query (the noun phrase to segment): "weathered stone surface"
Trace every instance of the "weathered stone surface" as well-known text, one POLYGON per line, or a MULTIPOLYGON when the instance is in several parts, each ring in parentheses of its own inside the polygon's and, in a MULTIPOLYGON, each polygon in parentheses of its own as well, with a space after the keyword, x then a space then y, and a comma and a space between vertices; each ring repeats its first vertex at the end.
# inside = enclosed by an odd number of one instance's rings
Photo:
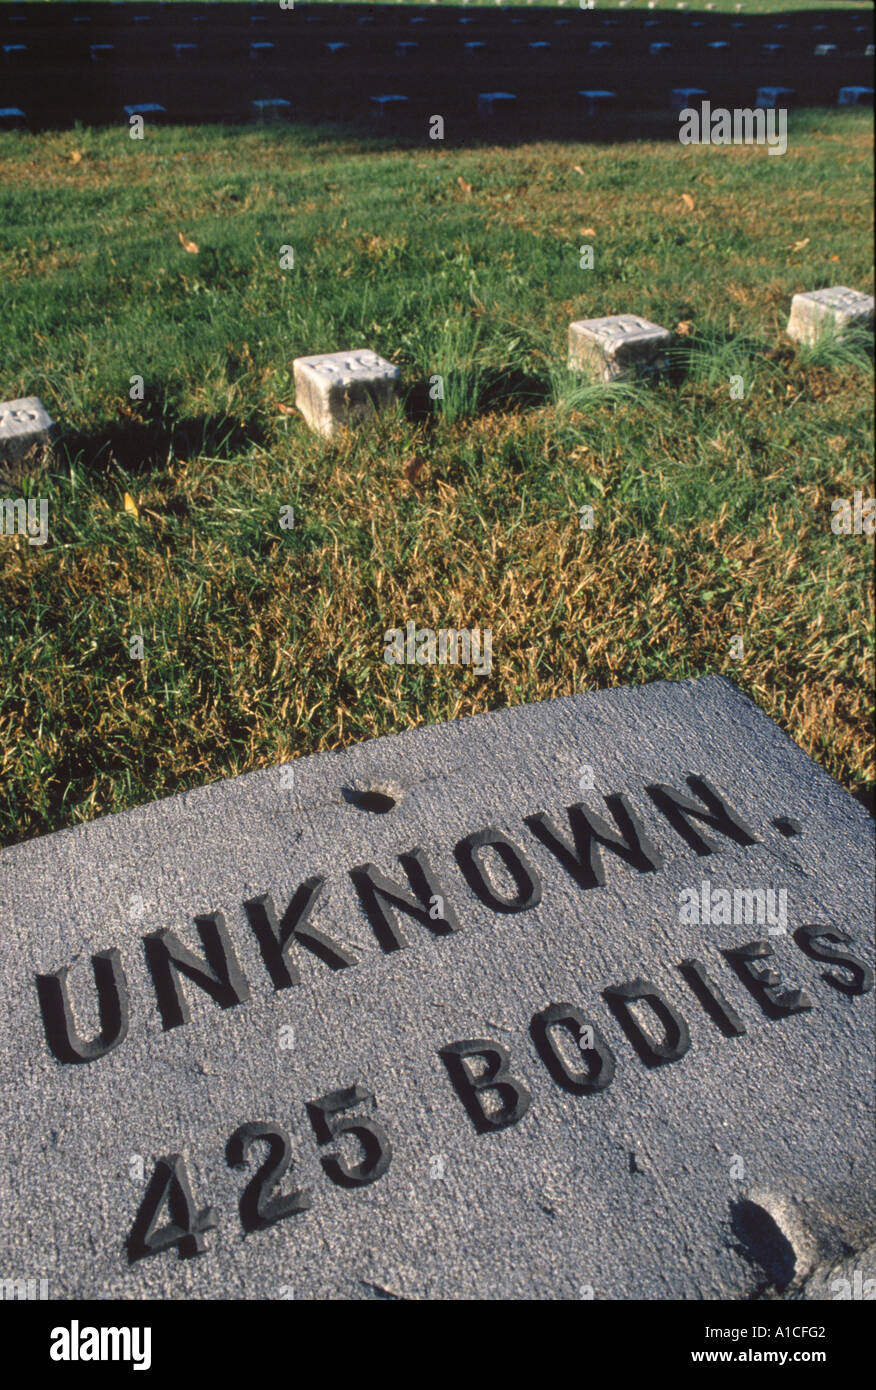
POLYGON ((652 373, 664 370, 667 365, 666 353, 671 343, 671 332, 637 315, 619 315, 573 322, 569 329, 569 369, 585 371, 594 381, 608 382, 637 373, 652 373))
POLYGON ((843 286, 838 286, 819 290, 799 293, 793 296, 787 334, 792 340, 813 346, 823 334, 833 334, 839 337, 848 329, 872 329, 874 322, 874 298, 843 286))
POLYGON ((40 400, 34 396, 0 403, 0 481, 17 481, 22 472, 28 472, 30 463, 40 466, 45 462, 55 429, 54 423, 40 400))
POLYGON ((317 355, 296 359, 293 364, 297 407, 311 427, 329 438, 339 429, 353 425, 368 417, 374 409, 388 405, 396 396, 400 382, 399 369, 369 349, 358 349, 353 351, 317 355))
MULTIPOLYGON (((873 961, 873 823, 865 811, 726 679, 597 692, 415 730, 234 779, 3 851, 4 913, 0 944, 0 1125, 10 1138, 0 1159, 0 1266, 6 1278, 46 1277, 51 1298, 123 1296, 129 1298, 747 1298, 772 1278, 792 1293, 809 1273, 871 1243, 876 1233, 876 1188, 872 1143, 873 999, 861 962, 873 961), (127 1245, 154 1175, 176 1167, 204 1219, 199 1259, 127 1245), (681 897, 705 883, 712 891, 787 892, 787 927, 681 921, 681 897), (257 1123, 289 1132, 292 1161, 261 1223, 243 1192, 279 1140, 258 1139, 257 1123), (68 1039, 57 1002, 64 970, 81 1052, 99 1031, 95 954, 106 1030, 92 1061, 62 1061, 68 1039), (484 1069, 462 1044, 484 1048, 492 1066, 506 1054, 511 1086, 473 1094, 463 1079, 484 1069), (327 1136, 329 1127, 355 1118, 384 1130, 387 1142, 327 1136), (366 1178, 391 1144, 391 1161, 376 1181, 355 1183, 338 1165, 361 1165, 366 1178), (115 1042, 117 1001, 129 1004, 127 1037, 115 1042), (651 980, 656 1008, 630 1001, 651 980), (392 905, 377 874, 395 883, 404 906, 392 905), (287 952, 272 948, 273 932, 291 930, 287 952), (335 1114, 315 1102, 343 1088, 335 1114), (116 1001, 106 983, 125 973, 116 1001)), ((177 1192, 176 1220, 187 1225, 186 1203, 177 1192)))

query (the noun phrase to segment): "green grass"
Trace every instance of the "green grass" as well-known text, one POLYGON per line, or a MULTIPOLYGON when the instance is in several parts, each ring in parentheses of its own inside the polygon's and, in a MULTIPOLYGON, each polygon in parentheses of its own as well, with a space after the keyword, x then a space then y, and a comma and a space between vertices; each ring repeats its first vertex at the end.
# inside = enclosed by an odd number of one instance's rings
POLYGON ((30 489, 50 502, 50 543, 0 538, 3 798, 0 834, 6 843, 220 777, 412 725, 601 686, 728 673, 847 787, 872 782, 872 539, 831 533, 831 500, 871 492, 871 357, 841 344, 798 354, 782 336, 792 293, 835 282, 871 291, 871 121, 865 112, 811 112, 791 118, 789 151, 684 147, 667 140, 471 148, 407 147, 329 130, 167 128, 132 142, 122 130, 0 136, 0 275, 5 291, 0 337, 0 396, 40 395, 65 429, 52 474, 30 489), (294 356, 367 344, 399 364, 409 393, 405 407, 335 445, 313 436, 292 409, 294 356), (672 378, 649 389, 595 390, 564 370, 568 321, 627 310, 679 330, 672 378), (385 665, 383 633, 411 618, 421 625, 493 628, 493 672, 385 665), (580 244, 595 246, 595 269, 579 269, 580 244), (433 374, 445 376, 444 402, 428 399, 433 374), (596 507, 595 529, 579 528, 581 505, 596 507), (145 377, 145 400, 128 398, 133 374, 145 377), (144 635, 145 660, 129 657, 129 638, 144 635), (282 531, 279 508, 292 504, 297 524, 282 531), (280 269, 281 246, 294 246, 295 269, 280 269), (740 376, 746 396, 731 399, 731 378, 740 376))

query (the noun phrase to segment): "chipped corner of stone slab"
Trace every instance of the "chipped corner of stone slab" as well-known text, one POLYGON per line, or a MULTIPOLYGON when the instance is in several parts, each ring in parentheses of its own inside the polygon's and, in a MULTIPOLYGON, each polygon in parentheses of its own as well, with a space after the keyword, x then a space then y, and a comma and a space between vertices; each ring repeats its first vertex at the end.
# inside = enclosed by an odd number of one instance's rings
POLYGON ((328 439, 342 430, 358 424, 397 399, 401 382, 400 369, 372 350, 363 348, 347 352, 326 353, 294 359, 293 366, 297 408, 311 428, 328 439))

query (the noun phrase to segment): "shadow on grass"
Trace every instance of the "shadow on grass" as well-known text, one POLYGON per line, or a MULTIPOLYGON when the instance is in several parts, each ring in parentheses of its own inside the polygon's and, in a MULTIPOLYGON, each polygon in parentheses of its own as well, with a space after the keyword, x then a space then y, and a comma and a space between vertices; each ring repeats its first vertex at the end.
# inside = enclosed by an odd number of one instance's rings
POLYGON ((169 457, 186 458, 201 454, 223 457, 241 452, 252 445, 265 443, 265 430, 254 412, 244 421, 224 415, 203 415, 174 420, 168 403, 163 401, 144 411, 143 418, 106 422, 97 429, 86 432, 65 431, 58 439, 55 448, 57 461, 80 468, 95 476, 111 472, 116 465, 133 475, 144 473, 165 465, 169 457))

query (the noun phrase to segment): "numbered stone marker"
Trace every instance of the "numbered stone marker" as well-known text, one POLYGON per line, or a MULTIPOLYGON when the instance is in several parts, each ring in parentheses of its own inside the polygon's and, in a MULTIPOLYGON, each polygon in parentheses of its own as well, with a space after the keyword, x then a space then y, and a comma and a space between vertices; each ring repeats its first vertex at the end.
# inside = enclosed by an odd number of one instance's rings
POLYGON ((668 364, 666 355, 671 342, 671 332, 637 315, 620 315, 573 322, 569 329, 569 369, 584 371, 592 380, 606 383, 629 376, 663 371, 668 364))
POLYGON ((356 425, 368 417, 374 410, 387 406, 396 398, 400 384, 400 370, 371 350, 361 349, 346 353, 342 352, 298 358, 293 363, 297 407, 311 427, 326 437, 331 437, 340 429, 356 425))
POLYGON ((50 445, 55 428, 54 423, 40 400, 34 396, 0 403, 0 461, 4 464, 14 464, 25 458, 30 452, 50 445))
POLYGON ((790 316, 786 332, 792 340, 812 345, 824 334, 833 334, 839 337, 848 329, 874 330, 874 297, 842 286, 795 294, 792 299, 790 316))
POLYGON ((874 824, 866 812, 725 678, 589 693, 426 727, 219 783, 1 851, 5 902, 0 943, 0 1128, 14 1138, 0 1152, 0 1266, 8 1278, 47 1280, 47 1298, 194 1299, 753 1299, 765 1284, 795 1292, 813 1269, 848 1258, 872 1237, 876 1215, 876 1162, 872 1145, 874 824), (787 1249, 759 1241, 772 1216, 787 1233, 787 1249))

